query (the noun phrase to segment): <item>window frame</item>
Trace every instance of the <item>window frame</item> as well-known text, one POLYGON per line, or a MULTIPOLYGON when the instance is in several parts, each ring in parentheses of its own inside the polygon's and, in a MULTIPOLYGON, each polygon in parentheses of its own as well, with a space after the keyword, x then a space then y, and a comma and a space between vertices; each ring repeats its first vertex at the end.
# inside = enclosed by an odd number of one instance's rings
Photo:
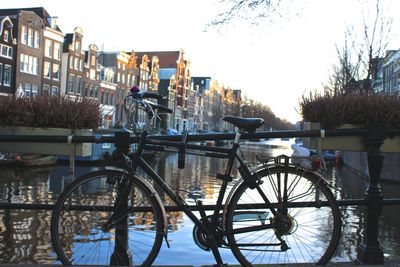
POLYGON ((4 42, 7 42, 8 44, 9 40, 9 31, 8 30, 4 30, 4 34, 3 38, 4 42))
POLYGON ((48 58, 52 58, 53 54, 53 47, 52 42, 53 44, 52 40, 48 39, 45 39, 45 43, 44 56, 48 58))
POLYGON ((38 30, 34 30, 34 47, 36 48, 40 48, 40 32, 38 30))
POLYGON ((53 63, 52 66, 52 79, 58 81, 60 80, 60 65, 56 63, 53 63), (55 72, 55 69, 57 69, 57 72, 55 72))
POLYGON ((32 28, 28 28, 28 46, 33 47, 34 47, 35 43, 35 39, 34 32, 35 32, 32 28))
POLYGON ((61 44, 57 42, 54 42, 53 45, 53 58, 57 60, 61 60, 61 44))
POLYGON ((75 93, 75 75, 71 74, 70 74, 68 78, 68 93, 75 93))
POLYGON ((21 30, 21 42, 22 44, 27 45, 28 43, 28 27, 24 25, 22 25, 21 30))
POLYGON ((3 77, 3 81, 2 79, 3 86, 11 87, 9 86, 11 86, 12 78, 12 66, 7 64, 4 64, 3 77), (10 75, 9 76, 8 79, 8 83, 6 83, 6 74, 10 75), (10 72, 5 72, 8 70, 10 72))
POLYGON ((47 61, 44 61, 43 68, 43 77, 50 80, 52 79, 52 66, 51 62, 47 61), (47 68, 47 73, 46 71, 47 68))

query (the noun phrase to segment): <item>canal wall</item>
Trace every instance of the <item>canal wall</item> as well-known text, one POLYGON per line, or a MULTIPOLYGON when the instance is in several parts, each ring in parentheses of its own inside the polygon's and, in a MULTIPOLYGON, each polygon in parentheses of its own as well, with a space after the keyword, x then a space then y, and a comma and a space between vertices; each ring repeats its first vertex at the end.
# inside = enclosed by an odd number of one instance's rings
MULTIPOLYGON (((381 180, 386 181, 400 183, 400 153, 384 153, 384 160, 382 169, 381 174, 381 180)), ((367 178, 369 176, 368 173, 367 152, 342 151, 341 153, 344 164, 360 175, 367 178)))

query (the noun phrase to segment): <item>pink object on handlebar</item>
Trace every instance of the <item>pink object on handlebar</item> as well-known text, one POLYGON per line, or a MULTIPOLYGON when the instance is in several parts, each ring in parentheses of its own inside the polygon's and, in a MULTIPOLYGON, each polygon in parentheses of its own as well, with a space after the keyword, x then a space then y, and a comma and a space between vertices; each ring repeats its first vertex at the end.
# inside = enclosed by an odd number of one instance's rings
POLYGON ((140 90, 139 86, 135 85, 130 89, 131 94, 132 93, 138 93, 140 90))

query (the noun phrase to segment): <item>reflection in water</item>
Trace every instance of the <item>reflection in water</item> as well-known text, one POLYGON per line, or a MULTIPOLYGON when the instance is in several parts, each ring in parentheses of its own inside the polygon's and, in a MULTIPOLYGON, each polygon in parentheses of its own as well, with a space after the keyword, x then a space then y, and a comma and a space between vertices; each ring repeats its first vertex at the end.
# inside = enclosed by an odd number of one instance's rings
MULTIPOLYGON (((51 244, 50 227, 51 211, 19 210, 0 210, 0 263, 54 263, 55 257, 51 244)), ((203 200, 204 204, 214 204, 222 182, 215 179, 215 174, 224 172, 227 163, 223 160, 187 155, 185 170, 177 169, 177 155, 173 153, 160 153, 150 163, 171 187, 178 191, 181 196, 191 204, 193 196, 203 200)), ((0 168, 0 202, 35 203, 51 204, 55 201, 68 179, 68 165, 60 164, 54 167, 42 169, 32 169, 0 168)), ((192 239, 192 224, 182 212, 168 212, 169 233, 168 238, 171 245, 169 250, 164 244, 155 264, 192 264, 197 265, 213 263, 212 254, 202 250, 195 245, 192 239), (184 255, 177 259, 170 255, 184 255)), ((340 207, 343 224, 343 231, 339 249, 333 261, 347 261, 356 259, 356 247, 360 241, 361 227, 364 223, 363 209, 355 206, 340 207)), ((392 259, 400 260, 400 216, 398 212, 398 206, 386 206, 383 210, 380 223, 379 234, 381 244, 386 256, 392 259)), ((346 168, 340 168, 329 171, 329 182, 335 189, 334 193, 338 199, 362 198, 367 185, 365 181, 356 176, 346 168)), ((256 161, 255 155, 271 156, 284 153, 290 156, 291 152, 288 148, 272 149, 266 146, 260 147, 246 144, 243 148, 248 154, 249 161, 256 161)), ((384 197, 400 197, 400 186, 381 184, 384 197)), ((232 263, 236 262, 230 251, 222 248, 221 252, 225 262, 232 263)), ((77 176, 95 169, 97 167, 77 167, 77 176)), ((147 223, 145 217, 136 218, 135 225, 142 224, 144 228, 147 223)), ((160 194, 161 198, 166 205, 173 205, 172 201, 164 194, 160 194)), ((161 192, 157 186, 156 191, 161 192)))

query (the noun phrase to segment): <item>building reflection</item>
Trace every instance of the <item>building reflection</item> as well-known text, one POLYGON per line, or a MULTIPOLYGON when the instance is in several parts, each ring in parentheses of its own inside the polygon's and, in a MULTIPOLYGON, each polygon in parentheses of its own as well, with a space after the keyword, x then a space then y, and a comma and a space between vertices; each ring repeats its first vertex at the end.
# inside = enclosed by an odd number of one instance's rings
MULTIPOLYGON (((51 211, 23 210, 0 210, 0 256, 1 262, 48 263, 52 263, 54 259, 52 252, 50 230, 51 211)), ((53 195, 49 190, 49 184, 51 168, 39 169, 21 169, 5 168, 0 171, 0 194, 2 202, 23 203, 53 203, 54 199, 53 195)))

